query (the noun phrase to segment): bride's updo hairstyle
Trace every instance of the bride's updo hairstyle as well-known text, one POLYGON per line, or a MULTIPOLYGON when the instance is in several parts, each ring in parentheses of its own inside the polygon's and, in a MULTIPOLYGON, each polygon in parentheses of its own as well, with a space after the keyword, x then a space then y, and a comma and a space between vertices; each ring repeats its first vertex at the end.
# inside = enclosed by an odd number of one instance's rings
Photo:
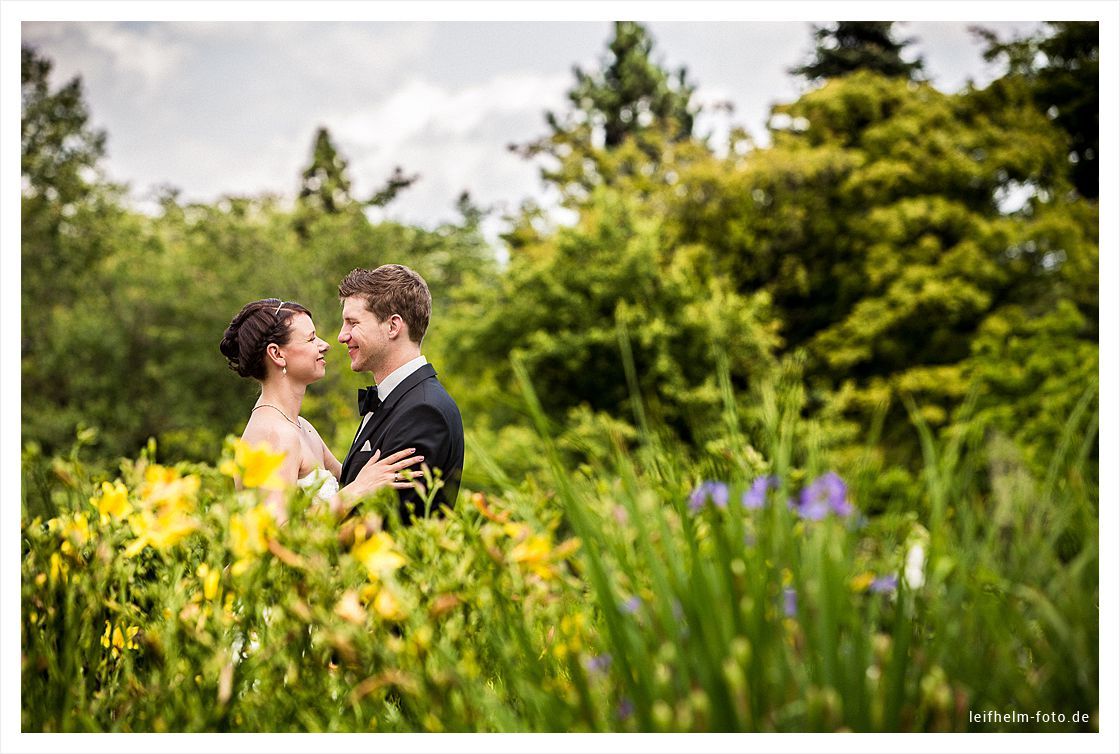
POLYGON ((298 303, 270 298, 247 303, 237 314, 226 329, 220 344, 220 350, 227 359, 230 368, 241 376, 263 381, 266 375, 264 356, 267 346, 272 343, 282 346, 287 344, 290 338, 291 320, 296 313, 311 315, 310 311, 298 303))

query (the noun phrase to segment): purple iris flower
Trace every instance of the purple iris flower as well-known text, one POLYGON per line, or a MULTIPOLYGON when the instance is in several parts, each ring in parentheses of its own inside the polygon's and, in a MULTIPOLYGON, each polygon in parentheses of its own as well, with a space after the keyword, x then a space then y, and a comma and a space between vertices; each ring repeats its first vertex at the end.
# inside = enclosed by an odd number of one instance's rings
POLYGON ((692 512, 698 512, 709 500, 719 507, 726 507, 729 496, 729 489, 727 484, 719 481, 704 481, 691 492, 689 498, 689 507, 692 512))
POLYGON ((777 489, 779 485, 779 479, 775 476, 760 476, 755 479, 749 489, 743 493, 741 500, 743 506, 748 509, 759 509, 764 507, 767 491, 771 489, 777 489))
POLYGON ((875 578, 871 583, 868 588, 870 592, 882 594, 887 594, 895 592, 898 586, 898 576, 895 574, 888 575, 875 578))
POLYGON ((786 617, 795 617, 797 610, 797 593, 795 589, 791 587, 787 587, 783 589, 783 612, 786 617))
POLYGON ((605 671, 610 667, 612 659, 609 653, 595 656, 587 659, 585 665, 588 671, 593 672, 601 672, 605 671))
POLYGON ((847 517, 853 513, 853 508, 847 498, 847 486, 838 475, 830 471, 815 480, 802 490, 797 501, 791 500, 790 505, 801 518, 817 521, 822 519, 830 512, 842 517, 847 517))

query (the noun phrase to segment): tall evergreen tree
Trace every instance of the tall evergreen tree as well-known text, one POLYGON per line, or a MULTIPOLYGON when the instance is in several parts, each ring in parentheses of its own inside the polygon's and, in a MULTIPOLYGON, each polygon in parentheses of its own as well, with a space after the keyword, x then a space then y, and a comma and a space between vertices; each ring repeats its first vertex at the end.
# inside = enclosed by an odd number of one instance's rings
POLYGON ((923 67, 923 60, 907 61, 902 58, 902 50, 914 40, 895 40, 893 33, 893 22, 850 22, 842 21, 830 26, 814 27, 814 36, 816 44, 812 59, 800 66, 793 68, 790 72, 804 77, 811 82, 845 76, 859 70, 867 70, 889 77, 903 77, 916 80, 920 78, 923 67))
POLYGON ((670 72, 653 59, 653 40, 646 28, 637 22, 619 21, 614 24, 614 36, 598 69, 589 72, 574 67, 575 84, 567 94, 572 109, 562 114, 547 112, 545 117, 551 134, 524 145, 511 145, 512 149, 528 157, 545 154, 554 158, 558 166, 541 171, 545 180, 557 185, 565 195, 584 199, 596 185, 611 185, 618 176, 632 175, 638 168, 637 163, 659 165, 667 146, 689 141, 692 137, 697 107, 692 101, 695 85, 688 80, 685 67, 670 72), (637 151, 626 155, 627 148, 637 151))
POLYGON ((320 127, 316 134, 311 163, 303 172, 299 198, 300 205, 333 214, 338 212, 352 203, 350 179, 347 174, 347 162, 338 152, 331 139, 328 129, 320 127))
POLYGON ((687 81, 686 71, 683 67, 672 73, 665 70, 652 60, 653 39, 640 23, 619 21, 615 23, 615 36, 609 46, 609 54, 603 62, 603 69, 589 73, 575 67, 577 83, 568 95, 578 114, 586 116, 593 126, 602 129, 604 146, 608 149, 619 147, 628 135, 639 134, 652 128, 666 132, 674 142, 686 139, 691 135, 695 114, 690 101, 696 87, 687 81))

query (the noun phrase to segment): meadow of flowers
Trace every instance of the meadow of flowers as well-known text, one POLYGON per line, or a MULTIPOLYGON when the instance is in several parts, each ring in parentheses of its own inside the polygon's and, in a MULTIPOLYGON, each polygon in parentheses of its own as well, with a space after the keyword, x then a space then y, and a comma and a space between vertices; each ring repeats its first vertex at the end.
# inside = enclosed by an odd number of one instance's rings
MULTIPOLYGON (((973 468, 963 443, 936 443, 924 429, 927 492, 922 509, 906 515, 868 517, 860 508, 860 470, 794 466, 787 433, 777 421, 768 456, 743 449, 716 473, 677 462, 678 453, 654 439, 573 470, 545 438, 540 445, 553 473, 540 479, 504 480, 498 493, 463 490, 455 508, 405 528, 376 496, 342 526, 303 490, 291 491, 291 522, 277 527, 261 500, 278 460, 269 450, 232 443, 217 464, 160 465, 152 448, 108 473, 86 466, 79 451, 53 459, 25 451, 22 520, 22 725, 24 731, 832 731, 1098 730, 1098 594, 1096 480, 1083 478, 1077 454, 1060 447, 1048 479, 973 468), (969 713, 1011 710, 1064 712, 1066 723, 976 724, 969 713)), ((501 478, 500 462, 471 446, 471 457, 501 478)))

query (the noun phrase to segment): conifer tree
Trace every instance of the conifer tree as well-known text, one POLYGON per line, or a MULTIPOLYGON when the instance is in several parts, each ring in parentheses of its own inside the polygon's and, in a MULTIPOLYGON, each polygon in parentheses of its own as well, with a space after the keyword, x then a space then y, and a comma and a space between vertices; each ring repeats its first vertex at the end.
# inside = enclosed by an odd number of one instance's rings
POLYGON ((352 202, 350 180, 347 173, 347 162, 338 152, 331 139, 328 129, 320 127, 316 134, 311 163, 303 172, 298 202, 305 207, 316 209, 332 214, 337 213, 352 202))
POLYGON ((551 134, 525 145, 511 145, 511 149, 527 157, 545 154, 554 158, 555 166, 542 169, 542 177, 578 203, 586 199, 595 186, 610 185, 651 165, 658 166, 663 160, 666 150, 692 139, 695 117, 698 110, 692 100, 696 86, 688 80, 686 67, 671 72, 653 59, 653 39, 645 27, 636 22, 620 21, 614 24, 614 35, 598 70, 588 71, 574 67, 575 83, 567 94, 571 109, 565 113, 546 112, 545 117, 551 134))
POLYGON ((923 65, 922 58, 909 62, 902 58, 902 51, 912 40, 895 40, 893 33, 893 22, 852 22, 842 21, 830 26, 814 27, 814 35, 817 45, 811 60, 800 66, 793 68, 790 72, 803 77, 812 82, 845 76, 860 70, 870 71, 889 77, 903 77, 916 80, 921 76, 923 65))

